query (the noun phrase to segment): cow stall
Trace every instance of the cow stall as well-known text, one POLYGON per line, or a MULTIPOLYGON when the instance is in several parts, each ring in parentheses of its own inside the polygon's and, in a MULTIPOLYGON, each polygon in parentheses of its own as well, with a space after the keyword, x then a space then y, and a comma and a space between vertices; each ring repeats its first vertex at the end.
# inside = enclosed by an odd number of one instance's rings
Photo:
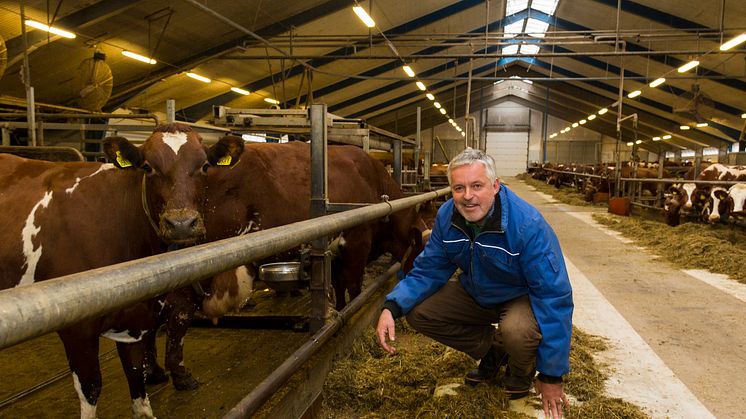
MULTIPOLYGON (((230 247, 214 252, 209 250, 210 246, 220 246, 234 239, 181 250, 146 259, 98 270, 95 275, 75 274, 63 279, 45 282, 12 290, 0 296, 0 310, 17 313, 20 318, 3 317, 0 345, 6 346, 40 334, 76 323, 83 316, 87 318, 143 298, 147 298, 228 269, 228 264, 239 265, 249 261, 235 258, 249 257, 251 245, 244 243, 235 248, 230 247), (52 304, 55 315, 46 314, 46 304, 52 304), (81 307, 80 300, 97 303, 81 307), (30 304, 24 307, 16 306, 19 302, 30 304), (53 294, 56 298, 51 299, 47 296, 53 294), (111 286, 117 290, 113 295, 111 286), (80 285, 76 292, 75 283, 80 285), (175 259, 180 255, 185 259, 175 259)), ((285 250, 284 246, 294 247, 315 237, 323 236, 396 211, 436 197, 439 193, 426 197, 421 196, 406 198, 404 207, 396 201, 355 209, 330 216, 326 219, 308 220, 314 226, 307 230, 299 222, 291 228, 282 228, 282 232, 264 230, 241 238, 261 241, 261 236, 266 233, 265 241, 256 246, 261 252, 251 256, 252 261, 285 250), (319 225, 326 225, 319 231, 319 225)), ((329 312, 323 310, 323 329, 329 312)), ((321 294, 325 301, 327 293, 325 289, 321 294)), ((317 342, 320 338, 314 337, 312 341, 317 342)))

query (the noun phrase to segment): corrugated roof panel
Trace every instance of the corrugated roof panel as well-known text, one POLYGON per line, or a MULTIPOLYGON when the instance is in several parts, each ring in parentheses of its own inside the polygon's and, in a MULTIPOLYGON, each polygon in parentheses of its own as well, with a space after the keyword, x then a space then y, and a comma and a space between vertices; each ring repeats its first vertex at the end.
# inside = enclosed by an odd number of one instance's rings
POLYGON ((528 0, 507 0, 506 5, 506 11, 505 15, 508 16, 528 8, 528 0))
POLYGON ((549 15, 553 15, 556 9, 559 0, 533 0, 531 4, 531 8, 537 10, 541 11, 549 15))
POLYGON ((549 24, 533 18, 529 18, 527 21, 525 31, 529 35, 535 37, 539 37, 543 38, 545 36, 545 32, 548 30, 549 24))
POLYGON ((523 32, 523 28, 525 19, 509 24, 504 27, 504 33, 505 37, 514 37, 523 32))

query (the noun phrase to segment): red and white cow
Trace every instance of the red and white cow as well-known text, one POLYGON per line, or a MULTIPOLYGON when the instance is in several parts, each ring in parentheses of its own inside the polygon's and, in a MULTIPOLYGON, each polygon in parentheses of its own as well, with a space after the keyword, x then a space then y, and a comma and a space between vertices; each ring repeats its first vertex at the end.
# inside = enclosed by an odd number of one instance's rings
POLYGON ((719 222, 727 222, 730 217, 730 210, 731 202, 729 199, 728 192, 725 188, 718 186, 714 186, 710 192, 710 198, 707 204, 707 210, 710 212, 707 215, 707 222, 711 224, 719 222))
POLYGON ((746 184, 741 183, 733 185, 726 191, 724 187, 714 187, 711 194, 712 206, 712 210, 709 215, 708 222, 712 223, 720 221, 733 223, 746 217, 746 184))
MULTIPOLYGON (((311 157, 309 144, 298 142, 284 144, 247 144, 239 162, 229 171, 216 171, 209 174, 206 220, 208 240, 215 240, 275 227, 310 218, 311 178, 311 157)), ((427 228, 414 209, 410 208, 390 215, 387 220, 379 220, 343 231, 345 245, 341 246, 339 258, 332 263, 332 282, 336 296, 336 306, 339 310, 346 304, 345 293, 352 299, 360 293, 364 268, 370 260, 387 251, 399 260, 406 259, 402 269, 410 270, 414 257, 422 250, 422 234, 427 228)), ((343 203, 380 203, 384 194, 393 200, 405 197, 403 192, 380 162, 354 146, 328 146, 328 197, 330 202, 343 203)), ((225 290, 213 288, 211 292, 213 299, 204 303, 204 313, 209 317, 215 317, 241 301, 225 290)), ((245 271, 245 281, 249 282, 252 271, 245 271)))
MULTIPOLYGON (((205 183, 208 169, 219 162, 236 161, 244 143, 231 138, 223 140, 208 150, 204 147, 198 134, 185 125, 173 124, 158 127, 141 147, 136 147, 120 136, 105 140, 105 151, 114 164, 86 163, 55 163, 23 159, 9 155, 0 155, 0 220, 4 239, 0 249, 0 289, 11 288, 163 252, 170 243, 188 244, 200 240, 205 234, 203 212, 205 183)), ((102 385, 98 355, 100 335, 115 340, 128 382, 134 417, 154 417, 145 389, 145 348, 143 337, 155 333, 157 317, 161 307, 156 300, 148 300, 98 318, 84 321, 58 331, 64 346, 80 401, 81 417, 94 419, 102 385)))

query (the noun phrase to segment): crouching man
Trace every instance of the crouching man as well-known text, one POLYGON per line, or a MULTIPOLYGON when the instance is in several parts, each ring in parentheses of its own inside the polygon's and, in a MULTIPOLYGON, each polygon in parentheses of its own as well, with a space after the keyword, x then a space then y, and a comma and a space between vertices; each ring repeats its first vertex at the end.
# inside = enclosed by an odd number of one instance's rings
POLYGON ((396 349, 386 341, 395 339, 395 318, 405 315, 409 324, 423 334, 480 360, 479 367, 466 374, 465 383, 474 385, 494 379, 502 365, 507 365, 504 377, 499 383, 513 399, 525 397, 533 386, 542 399, 546 417, 560 418, 568 404, 563 388, 562 376, 568 373, 573 307, 572 291, 559 243, 553 230, 535 208, 519 197, 497 179, 494 160, 482 151, 467 148, 450 162, 447 173, 453 197, 439 208, 430 239, 409 273, 387 296, 377 326, 378 343, 392 355, 396 349), (461 271, 457 281, 448 281, 458 267, 461 271))

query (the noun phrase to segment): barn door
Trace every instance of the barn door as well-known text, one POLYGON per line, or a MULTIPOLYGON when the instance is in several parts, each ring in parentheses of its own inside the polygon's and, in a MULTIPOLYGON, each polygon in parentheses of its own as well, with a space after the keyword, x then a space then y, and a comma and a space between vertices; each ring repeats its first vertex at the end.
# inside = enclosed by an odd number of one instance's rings
POLYGON ((499 177, 512 176, 526 172, 528 157, 528 132, 487 132, 486 152, 493 157, 496 163, 497 174, 499 177))

